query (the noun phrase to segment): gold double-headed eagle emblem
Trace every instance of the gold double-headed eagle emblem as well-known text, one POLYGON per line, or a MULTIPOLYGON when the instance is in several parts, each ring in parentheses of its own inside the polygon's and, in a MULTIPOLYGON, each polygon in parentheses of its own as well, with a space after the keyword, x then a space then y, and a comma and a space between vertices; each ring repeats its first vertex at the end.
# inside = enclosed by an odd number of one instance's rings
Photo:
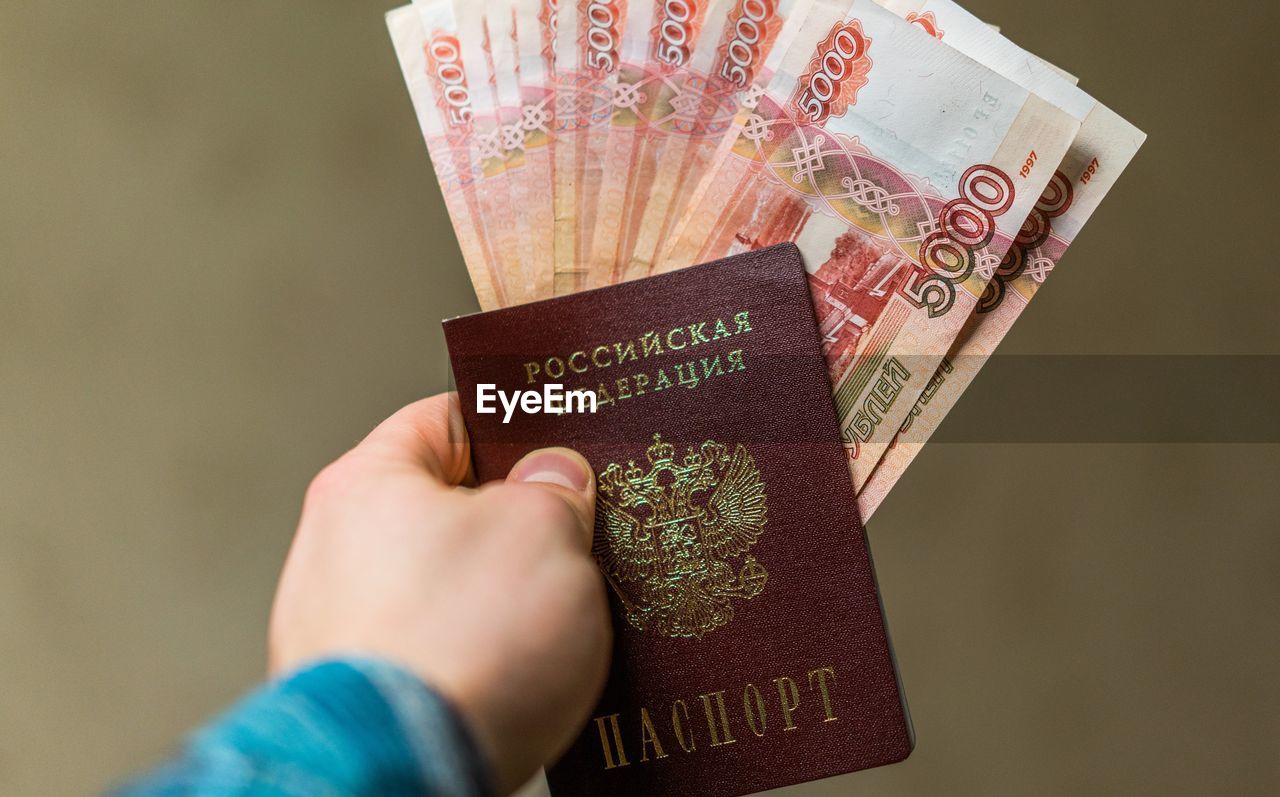
POLYGON ((733 618, 733 599, 752 599, 762 592, 768 577, 766 569, 747 551, 757 542, 766 523, 765 485, 753 457, 741 443, 732 448, 709 440, 678 458, 675 447, 656 434, 646 454, 649 465, 647 471, 632 460, 625 465, 611 464, 599 474, 595 540, 593 550, 632 627, 674 637, 699 637, 727 623, 733 618))

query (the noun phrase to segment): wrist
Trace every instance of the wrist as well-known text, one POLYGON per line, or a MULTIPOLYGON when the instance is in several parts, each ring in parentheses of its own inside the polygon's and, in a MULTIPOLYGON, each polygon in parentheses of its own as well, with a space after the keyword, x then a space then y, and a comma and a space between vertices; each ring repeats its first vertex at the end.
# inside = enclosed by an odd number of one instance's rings
POLYGON ((448 702, 409 670, 383 659, 353 657, 318 660, 301 666, 263 686, 192 739, 192 751, 196 756, 224 758, 233 755, 244 760, 241 769, 258 777, 302 773, 343 793, 388 795, 453 794, 469 797, 492 794, 491 776, 467 726, 448 702))

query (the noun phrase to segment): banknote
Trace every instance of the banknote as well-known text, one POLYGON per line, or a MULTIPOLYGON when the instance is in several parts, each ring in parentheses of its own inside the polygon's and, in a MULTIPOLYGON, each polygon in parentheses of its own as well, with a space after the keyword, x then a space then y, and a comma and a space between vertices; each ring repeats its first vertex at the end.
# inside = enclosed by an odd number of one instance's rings
MULTIPOLYGON (((1146 139, 1143 133, 1102 104, 1095 104, 1057 170, 952 346, 928 382, 896 436, 857 496, 863 518, 870 518, 974 378, 1060 260, 1066 250, 1146 139)), ((998 408, 990 408, 993 423, 999 423, 998 408)))
POLYGON ((1032 91, 1081 120, 1092 105, 1092 99, 1075 88, 1078 79, 1022 48, 952 0, 876 0, 884 7, 942 42, 986 67, 1032 91))
MULTIPOLYGON (((440 189, 480 306, 487 311, 511 303, 503 279, 505 265, 494 250, 494 240, 487 235, 485 209, 477 191, 483 177, 471 157, 471 107, 464 73, 457 62, 460 57, 451 12, 429 27, 414 7, 406 6, 387 13, 386 21, 410 96, 433 163, 440 189)), ((439 10, 449 11, 446 3, 439 10)))
POLYGON ((563 0, 417 0, 386 19, 451 220, 481 307, 491 309, 675 268, 790 239, 804 252, 853 479, 864 518, 874 513, 1019 316, 1144 141, 1143 133, 1076 87, 1073 75, 1019 48, 951 0, 563 0))
POLYGON ((652 273, 659 251, 687 204, 698 175, 704 174, 720 142, 732 134, 743 91, 751 86, 761 63, 768 58, 781 37, 785 47, 788 37, 782 36, 784 19, 793 21, 788 35, 798 29, 813 1, 809 0, 738 0, 731 4, 723 21, 712 25, 690 57, 678 96, 680 114, 661 151, 648 202, 632 211, 640 216, 633 224, 635 241, 624 253, 627 273, 637 275, 652 273))
MULTIPOLYGON (((553 181, 549 99, 524 82, 519 55, 516 0, 486 0, 484 7, 485 45, 492 65, 502 146, 507 154, 507 175, 518 228, 525 247, 525 297, 528 301, 552 297, 554 265, 552 208, 544 199, 553 181)), ((545 87, 545 74, 537 76, 545 87)))
POLYGON ((612 112, 607 131, 602 159, 602 176, 598 195, 597 224, 589 247, 586 282, 588 287, 601 287, 618 281, 615 267, 618 249, 623 238, 622 228, 629 204, 635 193, 636 178, 645 170, 640 158, 642 138, 650 134, 665 76, 663 70, 652 69, 650 62, 657 27, 655 23, 662 4, 659 0, 628 0, 623 24, 612 112))
POLYGON ((529 154, 524 145, 524 132, 515 39, 514 8, 511 0, 483 0, 483 2, 455 3, 460 21, 460 30, 464 32, 478 23, 481 33, 479 40, 483 51, 497 125, 491 144, 500 149, 504 164, 504 178, 510 198, 510 208, 520 246, 522 271, 518 276, 520 301, 529 301, 550 296, 549 284, 552 277, 552 253, 550 241, 542 248, 545 229, 536 228, 531 211, 536 190, 530 179, 529 154), (539 297, 537 284, 541 278, 548 282, 548 292, 539 297))
POLYGON ((555 62, 554 53, 558 0, 516 0, 513 4, 515 24, 515 40, 528 182, 534 192, 531 202, 523 211, 532 215, 531 225, 541 234, 535 289, 538 299, 554 295, 555 253, 554 239, 555 217, 553 195, 555 183, 555 62))
POLYGON ((603 157, 613 105, 627 0, 561 0, 556 7, 555 44, 555 117, 554 220, 555 292, 558 296, 584 289, 601 179, 603 157))
POLYGON ((738 62, 729 65, 730 80, 746 83, 737 100, 737 113, 729 128, 713 146, 699 152, 701 162, 695 171, 691 171, 682 185, 678 207, 672 207, 672 218, 653 264, 649 265, 649 273, 661 273, 693 264, 674 259, 678 253, 679 233, 682 223, 691 209, 700 206, 714 181, 709 178, 715 174, 714 168, 733 150, 743 126, 751 117, 784 56, 795 41, 815 0, 800 0, 792 5, 789 13, 782 17, 782 25, 775 38, 773 47, 757 58, 742 59, 743 71, 748 73, 744 81, 734 68, 738 62))
POLYGON ((726 157, 713 166, 702 202, 688 209, 677 231, 674 260, 693 263, 783 241, 795 241, 806 257, 855 487, 861 488, 955 338, 1080 126, 1068 113, 951 48, 870 0, 818 0, 726 157))
POLYGON ((667 150, 682 133, 696 126, 703 113, 708 55, 717 41, 716 29, 723 24, 736 0, 630 0, 623 38, 625 73, 620 72, 607 146, 609 155, 601 195, 601 218, 591 248, 590 282, 599 286, 642 275, 627 268, 647 205, 665 199, 656 177, 671 156, 667 150))
MULTIPOLYGON (((753 67, 753 73, 738 99, 738 112, 727 134, 721 137, 714 148, 701 148, 698 152, 698 160, 689 173, 695 178, 704 177, 731 152, 744 125, 766 90, 782 59, 793 43, 814 0, 801 0, 785 8, 779 8, 784 21, 773 48, 765 53, 753 67)), ((689 179, 682 184, 678 199, 672 202, 672 210, 663 224, 657 254, 648 273, 661 273, 691 265, 686 259, 696 254, 678 234, 687 215, 696 207, 701 206, 713 181, 709 179, 689 179)), ((934 38, 941 39, 934 12, 898 13, 934 38)), ((998 28, 988 25, 991 31, 998 33, 998 28)), ((1049 68, 1062 73, 1057 68, 1045 63, 1049 68)), ((778 0, 785 5, 787 0, 778 0)))
MULTIPOLYGON (((1102 139, 1122 147, 1121 142, 1137 142, 1122 158, 1119 153, 1109 153, 1109 162, 1124 168, 1142 137, 1075 85, 1078 80, 1014 44, 951 0, 879 0, 882 5, 955 49, 1052 102, 1082 123, 1077 137, 1040 201, 1036 204, 994 274, 973 313, 958 337, 953 350, 972 334, 976 318, 989 314, 993 297, 1003 296, 1009 273, 1025 266, 1026 259, 1036 255, 1028 249, 1048 233, 1048 222, 1063 211, 1057 206, 1068 194, 1069 185, 1063 186, 1063 170, 1070 172, 1081 147, 1093 147, 1102 139)), ((973 351, 959 360, 949 355, 927 383, 903 428, 911 427, 925 404, 932 404, 932 412, 916 428, 916 433, 928 435, 954 403, 955 391, 968 386, 986 355, 973 351)), ((874 469, 862 493, 865 510, 873 511, 887 490, 886 481, 895 482, 909 463, 912 444, 903 440, 901 431, 874 469)), ((1010 325, 1017 316, 1004 316, 1010 325)), ((987 317, 988 328, 997 321, 987 317)))
MULTIPOLYGON (((999 35, 999 28, 982 22, 952 2, 932 4, 926 9, 920 1, 880 0, 881 4, 937 39, 943 40, 943 32, 938 24, 936 4, 948 19, 952 32, 947 44, 1032 91, 1048 92, 1047 99, 1080 120, 1093 106, 1090 98, 1073 96, 1054 83, 1045 68, 1074 86, 1078 79, 1056 66, 1020 48, 999 35)), ((792 42, 814 0, 800 0, 787 7, 787 0, 780 0, 779 12, 784 21, 773 50, 765 53, 739 99, 739 111, 728 134, 718 141, 715 148, 699 148, 689 170, 694 176, 704 174, 732 149, 741 128, 764 92, 782 57, 792 42)), ((711 181, 693 179, 684 181, 672 206, 676 210, 663 226, 658 255, 650 273, 659 273, 691 265, 673 258, 679 242, 675 226, 688 209, 701 204, 711 181)))
MULTIPOLYGON (((488 38, 483 3, 470 0, 452 0, 451 7, 456 26, 460 57, 459 64, 465 76, 472 112, 470 141, 475 161, 483 178, 479 192, 485 215, 487 233, 494 239, 495 249, 503 260, 506 285, 512 303, 530 300, 533 270, 529 225, 516 202, 518 171, 523 165, 520 147, 511 146, 499 105, 492 50, 488 38)), ((446 0, 415 0, 415 5, 426 18, 434 18, 446 0)))

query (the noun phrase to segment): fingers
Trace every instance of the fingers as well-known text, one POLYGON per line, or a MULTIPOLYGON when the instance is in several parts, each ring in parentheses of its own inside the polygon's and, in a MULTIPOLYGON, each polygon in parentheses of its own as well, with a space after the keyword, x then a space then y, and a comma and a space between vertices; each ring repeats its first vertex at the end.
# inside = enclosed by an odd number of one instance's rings
MULTIPOLYGON (((350 454, 373 457, 383 463, 407 465, 425 470, 444 485, 452 486, 472 482, 469 444, 457 405, 458 398, 456 392, 434 396, 408 405, 378 425, 350 454)), ((574 541, 589 551, 593 534, 595 499, 595 476, 589 464, 579 453, 567 448, 545 448, 531 452, 518 461, 508 475, 506 482, 532 485, 554 496, 571 511, 574 541)))
POLYGON ((453 486, 471 481, 469 443, 457 404, 458 396, 453 392, 439 394, 413 403, 401 409, 377 426, 353 451, 363 454, 372 454, 394 464, 401 463, 422 468, 446 485, 453 486))
POLYGON ((581 454, 566 448, 547 448, 533 451, 526 455, 513 466, 507 477, 507 482, 535 485, 552 493, 569 506, 576 521, 575 537, 585 549, 590 550, 593 533, 595 501, 595 476, 590 466, 581 454))

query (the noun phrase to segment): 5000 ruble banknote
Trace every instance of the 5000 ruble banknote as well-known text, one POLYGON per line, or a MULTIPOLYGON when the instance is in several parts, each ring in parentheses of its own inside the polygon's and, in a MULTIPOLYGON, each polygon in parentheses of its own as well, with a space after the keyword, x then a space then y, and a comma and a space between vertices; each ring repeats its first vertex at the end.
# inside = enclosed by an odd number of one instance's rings
POLYGON ((1019 48, 951 0, 880 0, 884 6, 956 49, 1053 102, 1082 123, 1076 137, 1041 198, 1032 209, 949 352, 924 388, 910 414, 858 495, 865 518, 873 513, 980 369, 1062 255, 1066 247, 1134 155, 1145 136, 1075 86, 1076 79, 1019 48), (1108 163, 1104 174, 1089 173, 1088 164, 1108 163), (1077 188, 1069 175, 1079 175, 1077 188))
POLYGON ((613 93, 619 65, 626 0, 560 0, 556 10, 555 47, 555 102, 554 239, 556 296, 586 288, 587 267, 595 222, 597 202, 601 181, 603 157, 613 106, 613 93))
POLYGON ((959 331, 1078 130, 1078 122, 1043 99, 950 48, 870 0, 847 3, 818 0, 730 151, 714 169, 701 203, 686 213, 672 259, 692 263, 784 241, 797 242, 807 262, 855 487, 863 485, 959 331))
MULTIPOLYGON (((946 357, 941 361, 895 437, 859 493, 858 502, 864 518, 870 518, 958 400, 1060 260, 1069 245, 1115 183, 1144 140, 1145 135, 1105 106, 1096 104, 1048 186, 946 357)), ((988 408, 993 423, 1000 423, 999 408, 988 408)))
POLYGON ((508 305, 509 298, 503 277, 506 264, 500 259, 486 230, 486 218, 479 190, 483 178, 471 155, 472 113, 463 70, 457 64, 460 54, 454 30, 446 24, 429 30, 414 8, 408 5, 388 13, 386 20, 410 95, 472 284, 482 310, 508 305))
POLYGON ((645 203, 634 208, 633 240, 618 253, 628 275, 643 276, 652 272, 660 250, 682 214, 699 176, 705 173, 721 141, 734 134, 734 124, 744 91, 752 85, 761 66, 779 43, 785 45, 804 19, 813 0, 734 0, 721 17, 709 20, 706 32, 690 52, 673 106, 677 114, 658 157, 650 195, 645 203), (794 23, 789 29, 784 24, 788 19, 794 23))
MULTIPOLYGON (((511 145, 498 95, 498 81, 484 13, 485 3, 474 0, 450 0, 457 26, 461 55, 460 63, 465 73, 473 111, 471 144, 474 158, 485 178, 481 192, 485 208, 488 234, 495 239, 500 255, 506 264, 505 280, 512 302, 530 301, 534 267, 528 220, 518 203, 519 170, 524 166, 521 148, 511 145)), ((421 13, 429 14, 445 0, 414 0, 421 13)))
POLYGON ((594 284, 610 284, 646 274, 644 269, 635 271, 630 260, 640 238, 647 208, 668 199, 669 188, 658 179, 664 168, 681 157, 674 149, 703 112, 705 80, 697 66, 708 59, 731 7, 740 0, 709 0, 700 3, 683 0, 631 0, 623 45, 628 57, 627 82, 619 82, 615 97, 616 108, 610 135, 610 165, 605 174, 602 209, 609 214, 608 220, 597 226, 592 246, 591 270, 594 284))
POLYGON ((539 109, 535 101, 526 96, 518 55, 517 10, 514 0, 483 0, 484 41, 492 75, 498 122, 499 145, 505 153, 508 185, 517 228, 522 246, 524 294, 526 302, 552 296, 554 264, 552 211, 546 198, 553 179, 550 140, 550 116, 547 109, 539 109))

